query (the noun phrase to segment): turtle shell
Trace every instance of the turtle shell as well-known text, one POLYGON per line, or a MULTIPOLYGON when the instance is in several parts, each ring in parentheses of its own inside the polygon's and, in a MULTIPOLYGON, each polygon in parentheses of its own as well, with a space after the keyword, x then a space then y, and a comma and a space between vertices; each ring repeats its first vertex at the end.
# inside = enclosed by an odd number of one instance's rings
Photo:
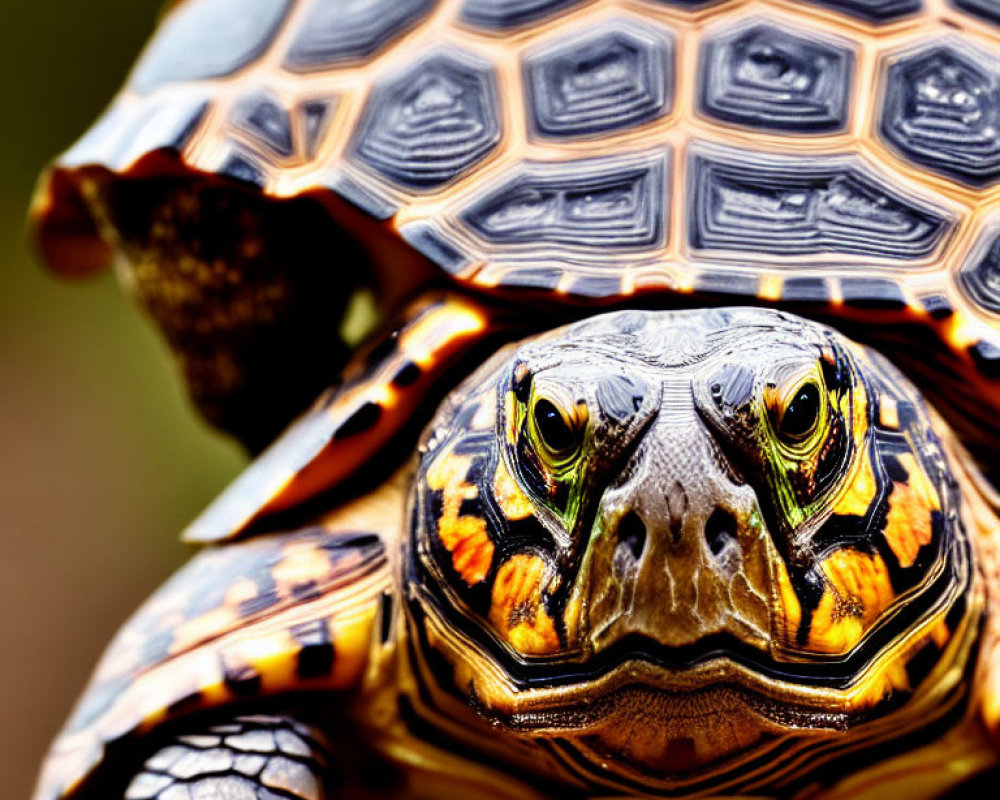
POLYGON ((282 383, 281 422, 316 393, 286 355, 315 344, 321 296, 329 319, 367 270, 388 292, 405 295, 438 271, 464 287, 538 306, 736 302, 775 304, 824 320, 889 352, 924 388, 968 442, 986 453, 1000 442, 1000 137, 1000 6, 988 0, 772 0, 453 0, 191 0, 173 5, 120 94, 92 130, 58 160, 43 183, 35 208, 42 250, 56 271, 78 275, 96 270, 120 247, 138 264, 133 286, 164 268, 144 299, 180 350, 198 351, 208 339, 246 330, 239 344, 205 356, 187 371, 215 421, 258 445, 280 424, 254 434, 244 414, 210 408, 253 361, 271 361, 258 385, 282 383), (267 326, 282 332, 262 347, 245 343, 267 326))

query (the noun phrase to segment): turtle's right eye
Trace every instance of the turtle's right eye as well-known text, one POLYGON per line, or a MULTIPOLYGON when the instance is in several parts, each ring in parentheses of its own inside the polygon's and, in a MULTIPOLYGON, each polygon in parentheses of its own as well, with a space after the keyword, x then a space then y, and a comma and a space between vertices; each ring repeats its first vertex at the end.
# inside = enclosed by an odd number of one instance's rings
POLYGON ((574 418, 548 398, 542 397, 535 401, 532 411, 532 421, 537 440, 548 459, 555 464, 562 464, 573 458, 578 452, 581 442, 580 430, 574 418))

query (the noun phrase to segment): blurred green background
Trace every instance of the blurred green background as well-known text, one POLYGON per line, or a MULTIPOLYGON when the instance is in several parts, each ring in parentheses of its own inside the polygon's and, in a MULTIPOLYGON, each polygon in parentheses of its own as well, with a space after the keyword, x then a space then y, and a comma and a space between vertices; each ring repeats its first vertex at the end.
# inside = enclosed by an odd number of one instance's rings
POLYGON ((7 3, 0 31, 0 164, 0 572, 0 797, 27 798, 46 746, 61 724, 108 639, 123 620, 187 555, 176 534, 237 472, 244 460, 237 448, 202 425, 187 402, 165 348, 139 314, 125 303, 111 274, 82 283, 66 284, 44 273, 27 241, 23 220, 37 174, 47 160, 69 145, 90 124, 120 85, 130 64, 155 24, 160 4, 147 0, 105 0, 97 4, 63 0, 43 0, 33 3, 7 3))

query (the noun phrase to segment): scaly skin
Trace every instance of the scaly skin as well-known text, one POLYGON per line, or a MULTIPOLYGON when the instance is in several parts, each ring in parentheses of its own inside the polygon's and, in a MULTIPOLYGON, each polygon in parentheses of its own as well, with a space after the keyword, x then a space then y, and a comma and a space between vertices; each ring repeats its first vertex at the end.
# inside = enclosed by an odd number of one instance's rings
POLYGON ((331 742, 331 766, 355 777, 356 750, 392 766, 393 781, 374 796, 496 798, 613 795, 933 798, 999 762, 987 734, 995 657, 996 551, 990 548, 1000 522, 965 466, 952 434, 909 383, 881 357, 816 324, 768 310, 724 309, 708 312, 626 312, 604 315, 505 347, 451 392, 422 436, 418 459, 379 488, 289 533, 264 534, 203 552, 148 603, 120 634, 43 775, 37 800, 89 800, 122 789, 170 731, 192 732, 248 711, 279 713, 324 732, 331 742))

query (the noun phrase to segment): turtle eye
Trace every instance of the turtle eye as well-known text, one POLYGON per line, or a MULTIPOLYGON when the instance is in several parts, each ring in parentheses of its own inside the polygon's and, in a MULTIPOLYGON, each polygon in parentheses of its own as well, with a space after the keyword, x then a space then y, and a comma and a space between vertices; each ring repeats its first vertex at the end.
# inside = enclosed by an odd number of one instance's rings
POLYGON ((565 461, 574 455, 579 446, 578 432, 565 413, 550 400, 546 398, 541 398, 535 402, 532 413, 535 428, 538 438, 545 449, 552 458, 557 461, 565 461))
POLYGON ((821 398, 819 388, 814 382, 810 381, 803 384, 794 391, 788 404, 781 415, 778 427, 778 435, 785 441, 792 444, 800 442, 810 436, 815 430, 820 417, 821 407, 821 398))

